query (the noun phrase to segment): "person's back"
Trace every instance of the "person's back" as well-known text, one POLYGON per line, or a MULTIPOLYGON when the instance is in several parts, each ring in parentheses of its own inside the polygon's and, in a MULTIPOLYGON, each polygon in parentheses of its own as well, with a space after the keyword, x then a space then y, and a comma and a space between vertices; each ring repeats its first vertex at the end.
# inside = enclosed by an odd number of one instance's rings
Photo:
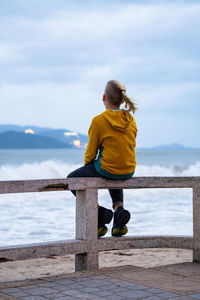
MULTIPOLYGON (((106 108, 106 111, 92 119, 88 134, 89 136, 89 141, 85 153, 84 166, 74 171, 68 175, 68 178, 75 177, 102 177, 112 179, 127 179, 132 177, 134 173, 136 165, 135 152, 137 129, 135 121, 130 111, 134 113, 136 109, 135 105, 126 94, 126 89, 124 85, 118 81, 112 80, 107 83, 103 96, 103 101, 106 108), (120 110, 120 105, 125 102, 126 110, 120 110)), ((125 235, 128 231, 126 224, 127 224, 130 218, 130 213, 123 208, 123 189, 108 189, 113 202, 114 218, 112 232, 112 236, 120 236, 125 235)), ((112 211, 101 206, 98 207, 98 237, 102 236, 106 234, 107 230, 106 224, 110 223, 113 215, 112 211)), ((71 191, 76 195, 75 191, 71 191)))
MULTIPOLYGON (((126 176, 134 172, 136 164, 135 151, 135 140, 137 132, 137 129, 135 121, 132 115, 128 112, 121 110, 115 111, 108 109, 107 110, 93 119, 89 134, 98 141, 98 150, 99 148, 98 158, 94 162, 95 167, 98 172, 104 176, 111 178, 113 173, 113 179, 117 175, 121 175, 121 179, 126 179, 126 176)), ((93 149, 89 143, 85 153, 85 163, 90 162, 93 156, 93 152, 97 149, 93 149)))

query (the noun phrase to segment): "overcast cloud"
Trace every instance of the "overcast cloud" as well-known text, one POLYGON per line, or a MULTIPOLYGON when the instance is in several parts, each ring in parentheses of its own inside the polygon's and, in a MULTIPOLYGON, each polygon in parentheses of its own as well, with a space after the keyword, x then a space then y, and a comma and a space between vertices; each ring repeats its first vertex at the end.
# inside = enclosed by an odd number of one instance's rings
POLYGON ((125 83, 127 87, 127 93, 138 103, 138 111, 135 116, 138 126, 138 146, 151 146, 176 142, 189 146, 200 147, 200 140, 196 137, 200 130, 199 114, 200 110, 200 30, 200 1, 96 1, 10 0, 1 2, 0 7, 0 120, 1 124, 11 123, 24 125, 28 124, 75 130, 86 134, 92 117, 102 112, 104 108, 101 100, 104 87, 106 82, 111 79, 117 79, 125 83))

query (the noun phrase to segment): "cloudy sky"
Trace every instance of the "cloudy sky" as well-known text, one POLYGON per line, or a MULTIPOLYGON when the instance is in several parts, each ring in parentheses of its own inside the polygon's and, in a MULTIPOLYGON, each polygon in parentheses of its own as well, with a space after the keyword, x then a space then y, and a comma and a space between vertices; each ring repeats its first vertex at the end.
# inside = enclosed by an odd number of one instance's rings
POLYGON ((139 107, 135 116, 138 126, 138 147, 147 147, 176 142, 189 146, 200 147, 200 5, 200 1, 161 1, 95 0, 91 1, 43 0, 1 0, 0 6, 0 124, 15 124, 24 125, 28 124, 73 130, 86 134, 92 118, 103 111, 102 96, 105 84, 109 79, 116 79, 121 81, 127 86, 127 94, 133 98, 139 107))

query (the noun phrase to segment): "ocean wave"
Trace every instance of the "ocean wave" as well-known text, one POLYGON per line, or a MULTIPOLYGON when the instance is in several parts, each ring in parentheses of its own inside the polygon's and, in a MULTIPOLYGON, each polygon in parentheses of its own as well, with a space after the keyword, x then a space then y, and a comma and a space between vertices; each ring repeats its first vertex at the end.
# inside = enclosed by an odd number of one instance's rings
MULTIPOLYGON (((58 191, 60 192, 12 194, 4 194, 0 195, 0 218, 1 222, 0 235, 0 245, 13 245, 34 242, 48 241, 74 238, 75 234, 75 198, 70 191, 58 191)), ((129 234, 148 235, 164 234, 179 235, 185 235, 192 234, 192 189, 131 189, 129 190, 124 190, 124 202, 126 207, 130 212, 132 217, 129 223, 129 234)), ((69 172, 79 167, 79 164, 69 164, 54 160, 47 160, 40 163, 23 164, 19 166, 5 165, 0 167, 0 180, 17 180, 51 178, 65 178, 69 172)), ((177 166, 165 166, 154 165, 150 166, 142 165, 138 165, 134 176, 194 176, 199 175, 200 167, 200 161, 192 165, 183 167, 177 166)), ((112 202, 107 190, 99 190, 99 204, 109 208, 112 208, 112 202)), ((112 222, 109 226, 109 233, 112 226, 112 222)))
POLYGON ((26 163, 23 164, 18 166, 14 165, 4 165, 0 167, 0 180, 20 180, 41 179, 62 178, 66 178, 66 177, 70 172, 79 167, 79 165, 72 165, 66 164, 62 162, 52 160, 48 160, 40 163, 34 163, 30 164, 26 163))
POLYGON ((142 165, 137 166, 135 173, 135 176, 199 176, 200 172, 200 163, 199 161, 194 164, 182 166, 178 165, 163 166, 155 165, 150 166, 142 165))
MULTIPOLYGON (((51 160, 47 160, 40 163, 25 163, 18 166, 14 165, 4 165, 0 167, 0 180, 22 180, 39 179, 62 178, 66 178, 67 174, 81 166, 80 164, 70 164, 64 163, 60 161, 51 160)), ((135 172, 135 176, 199 176, 200 172, 200 162, 195 162, 197 163, 191 165, 185 166, 168 166, 150 165, 152 166, 146 165, 138 165, 135 172)))

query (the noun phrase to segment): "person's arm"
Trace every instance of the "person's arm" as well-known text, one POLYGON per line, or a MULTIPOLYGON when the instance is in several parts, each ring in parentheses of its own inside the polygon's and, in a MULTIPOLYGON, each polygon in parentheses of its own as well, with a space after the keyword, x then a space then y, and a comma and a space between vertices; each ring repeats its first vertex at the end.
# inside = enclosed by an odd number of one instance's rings
POLYGON ((95 158, 98 150, 100 146, 100 133, 99 126, 97 125, 95 120, 93 119, 88 132, 89 140, 88 144, 86 148, 85 156, 84 160, 84 164, 87 164, 93 161, 94 161, 95 158))

